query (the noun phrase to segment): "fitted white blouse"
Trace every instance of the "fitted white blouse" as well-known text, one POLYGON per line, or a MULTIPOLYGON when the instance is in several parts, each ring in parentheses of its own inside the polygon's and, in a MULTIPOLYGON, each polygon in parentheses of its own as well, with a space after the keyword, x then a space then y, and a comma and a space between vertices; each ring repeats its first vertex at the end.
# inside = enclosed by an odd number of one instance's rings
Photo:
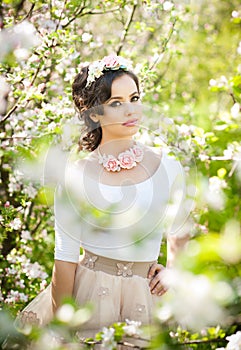
POLYGON ((185 182, 185 174, 180 162, 169 156, 163 151, 160 165, 154 174, 146 180, 136 184, 119 186, 103 184, 89 177, 85 176, 84 171, 79 169, 77 165, 69 168, 66 174, 65 188, 58 186, 55 195, 55 259, 71 262, 79 262, 80 246, 94 254, 116 259, 130 261, 152 261, 157 259, 159 254, 161 241, 164 233, 177 234, 189 214, 185 208, 186 189, 185 182))

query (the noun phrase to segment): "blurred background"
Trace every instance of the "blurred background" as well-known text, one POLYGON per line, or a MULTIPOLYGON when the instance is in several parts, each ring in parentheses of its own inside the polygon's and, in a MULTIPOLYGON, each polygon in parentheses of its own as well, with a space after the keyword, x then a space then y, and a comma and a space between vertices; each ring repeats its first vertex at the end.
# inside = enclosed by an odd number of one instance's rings
MULTIPOLYGON (((49 155, 50 146, 60 146, 61 150, 81 156, 77 146, 81 128, 71 97, 71 84, 81 65, 101 58, 113 52, 131 60, 141 81, 142 97, 146 115, 145 127, 141 128, 139 137, 148 144, 159 148, 164 140, 167 145, 178 150, 186 171, 196 186, 196 206, 192 213, 192 238, 189 246, 178 262, 172 279, 168 282, 174 291, 173 295, 163 300, 156 314, 157 337, 151 346, 156 349, 174 347, 215 349, 219 346, 225 347, 228 341, 225 337, 236 332, 236 338, 239 350, 241 341, 239 337, 241 304, 241 242, 240 238, 241 156, 241 6, 239 0, 155 1, 125 1, 51 0, 47 1, 3 0, 0 4, 0 143, 0 267, 1 283, 0 300, 1 304, 0 335, 1 342, 8 331, 16 336, 12 326, 12 320, 20 310, 50 283, 54 256, 54 236, 53 197, 54 187, 62 171, 62 153, 57 157, 49 155)), ((165 261, 165 240, 160 253, 160 263, 165 261)), ((32 330, 21 339, 24 345, 31 338, 32 330)), ((59 349, 58 345, 51 345, 53 349, 59 349)))

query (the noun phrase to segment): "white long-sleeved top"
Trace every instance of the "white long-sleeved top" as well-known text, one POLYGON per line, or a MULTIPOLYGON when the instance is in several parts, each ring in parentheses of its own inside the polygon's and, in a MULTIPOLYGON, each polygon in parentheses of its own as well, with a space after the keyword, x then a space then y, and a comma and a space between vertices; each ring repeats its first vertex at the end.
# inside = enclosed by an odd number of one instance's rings
POLYGON ((65 188, 58 186, 55 195, 55 259, 71 262, 79 262, 80 246, 95 254, 119 260, 134 261, 151 261, 156 260, 159 254, 163 233, 175 234, 179 231, 187 218, 190 210, 186 205, 186 195, 185 174, 180 162, 169 156, 163 150, 160 165, 154 174, 146 180, 136 184, 117 186, 103 184, 85 175, 78 165, 69 168, 66 177, 65 188))

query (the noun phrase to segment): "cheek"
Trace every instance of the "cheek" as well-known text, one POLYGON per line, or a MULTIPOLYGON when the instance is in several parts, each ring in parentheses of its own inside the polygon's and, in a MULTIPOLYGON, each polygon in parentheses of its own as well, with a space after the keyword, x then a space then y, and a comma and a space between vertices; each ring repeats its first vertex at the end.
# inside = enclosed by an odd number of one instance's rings
POLYGON ((143 110, 143 106, 141 102, 137 104, 136 105, 136 109, 137 113, 140 113, 141 114, 143 110))
POLYGON ((122 118, 125 112, 125 108, 122 106, 120 106, 115 108, 111 108, 105 109, 105 110, 104 114, 102 118, 103 123, 106 123, 106 121, 116 121, 122 118))

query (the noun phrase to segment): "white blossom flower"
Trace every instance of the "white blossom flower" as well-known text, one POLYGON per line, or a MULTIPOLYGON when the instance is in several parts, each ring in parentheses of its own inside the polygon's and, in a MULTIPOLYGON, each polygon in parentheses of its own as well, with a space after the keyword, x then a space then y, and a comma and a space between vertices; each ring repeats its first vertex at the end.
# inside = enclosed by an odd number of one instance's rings
POLYGON ((28 119, 24 121, 24 127, 27 129, 32 129, 34 126, 34 122, 28 119))
POLYGON ((27 59, 28 55, 29 55, 29 51, 25 48, 18 48, 14 50, 14 53, 17 60, 20 61, 27 59))
POLYGON ((228 79, 223 75, 218 79, 210 79, 209 84, 212 88, 212 86, 220 88, 227 87, 228 85, 228 79))
POLYGON ((227 184, 225 180, 223 179, 218 178, 220 177, 214 176, 210 178, 209 179, 209 190, 212 192, 220 192, 222 189, 227 188, 227 184))
POLYGON ((218 303, 216 292, 217 285, 213 283, 204 275, 195 275, 189 272, 183 271, 176 269, 166 269, 163 274, 163 283, 169 288, 169 292, 163 296, 163 305, 157 311, 157 316, 161 322, 166 321, 172 317, 181 325, 184 327, 188 327, 192 329, 200 329, 206 326, 221 322, 225 317, 222 307, 218 303))
POLYGON ((21 292, 13 290, 9 290, 11 291, 9 292, 6 299, 5 300, 6 303, 10 304, 15 303, 19 301, 23 301, 24 302, 28 301, 28 296, 25 294, 21 292))
POLYGON ((95 61, 89 65, 88 72, 87 82, 86 86, 88 87, 88 86, 102 75, 103 75, 104 70, 116 70, 120 68, 127 70, 132 69, 130 61, 122 57, 112 54, 108 56, 106 56, 101 60, 95 61))
POLYGON ((41 232, 41 236, 44 240, 45 237, 46 239, 48 234, 46 229, 43 229, 41 232))
POLYGON ((28 196, 28 197, 33 199, 33 197, 34 199, 36 195, 38 191, 37 192, 36 188, 32 187, 34 186, 30 184, 30 185, 25 186, 22 192, 28 196))
POLYGON ((56 128, 57 124, 56 123, 52 121, 49 125, 48 123, 48 130, 51 131, 52 131, 56 128))
POLYGON ((204 196, 209 206, 216 210, 222 210, 225 204, 225 196, 223 190, 223 189, 227 187, 227 184, 225 180, 220 178, 216 176, 212 176, 214 177, 209 178, 209 183, 208 188, 206 192, 204 192, 204 196))
POLYGON ((177 125, 178 133, 182 136, 189 136, 190 134, 190 128, 189 126, 185 124, 183 124, 179 125, 181 126, 177 125))
POLYGON ((87 32, 83 33, 81 37, 82 41, 82 42, 87 43, 91 40, 92 36, 90 33, 85 33, 87 32))
POLYGON ((209 159, 209 156, 205 154, 200 153, 199 156, 198 156, 201 161, 205 161, 209 159))
POLYGON ((28 296, 25 294, 21 292, 20 291, 19 296, 20 301, 27 302, 28 300, 28 296))
POLYGON ((217 81, 214 79, 210 79, 209 81, 209 85, 212 86, 216 86, 217 85, 217 81))
POLYGON ((6 268, 6 271, 8 275, 15 275, 17 272, 18 271, 14 268, 6 268))
POLYGON ((229 350, 241 350, 241 331, 238 331, 238 332, 230 336, 226 337, 226 339, 230 342, 227 345, 226 349, 229 350))
POLYGON ((233 159, 233 155, 234 155, 235 148, 233 144, 229 144, 227 149, 226 150, 225 149, 223 153, 226 158, 229 159, 233 159))
POLYGON ((69 304, 63 304, 58 310, 56 314, 57 317, 60 321, 65 322, 70 322, 74 315, 74 313, 75 311, 73 306, 69 304))
POLYGON ((163 4, 163 9, 164 11, 168 11, 173 10, 171 9, 175 6, 174 5, 171 1, 165 1, 163 4))
POLYGON ((47 273, 42 270, 42 267, 38 262, 32 263, 28 260, 24 265, 23 263, 23 272, 30 278, 41 278, 42 280, 47 278, 48 277, 47 273))
POLYGON ((23 279, 22 279, 18 281, 16 281, 16 286, 21 287, 19 288, 23 289, 25 288, 25 284, 23 279))
POLYGON ((232 12, 232 16, 233 18, 237 18, 241 16, 241 14, 239 14, 239 12, 235 10, 233 11, 232 12))
POLYGON ((137 321, 129 320, 127 319, 125 320, 127 324, 126 326, 123 326, 123 329, 127 335, 132 336, 140 336, 142 332, 140 328, 141 324, 141 322, 137 321))
MULTIPOLYGON (((231 114, 233 118, 237 118, 239 116, 241 107, 239 103, 235 103, 232 107, 231 110, 231 114)), ((241 51, 241 47, 240 45, 240 49, 241 51)))
POLYGON ((102 342, 101 347, 106 350, 111 350, 117 346, 117 344, 115 340, 114 339, 114 335, 115 331, 114 328, 111 327, 109 328, 104 327, 102 331, 102 342))
POLYGON ((21 233, 21 237, 22 241, 28 242, 26 241, 31 240, 32 240, 32 238, 30 232, 27 230, 23 230, 21 233))
POLYGON ((15 218, 15 219, 11 221, 9 225, 11 229, 15 230, 19 230, 21 228, 22 224, 21 220, 19 218, 15 218))
POLYGON ((33 46, 38 45, 40 41, 35 28, 33 24, 32 24, 26 20, 12 27, 8 27, 7 29, 3 29, 0 33, 0 45, 1 49, 0 54, 0 60, 2 60, 5 56, 7 54, 13 50, 25 49, 29 49, 33 46))

